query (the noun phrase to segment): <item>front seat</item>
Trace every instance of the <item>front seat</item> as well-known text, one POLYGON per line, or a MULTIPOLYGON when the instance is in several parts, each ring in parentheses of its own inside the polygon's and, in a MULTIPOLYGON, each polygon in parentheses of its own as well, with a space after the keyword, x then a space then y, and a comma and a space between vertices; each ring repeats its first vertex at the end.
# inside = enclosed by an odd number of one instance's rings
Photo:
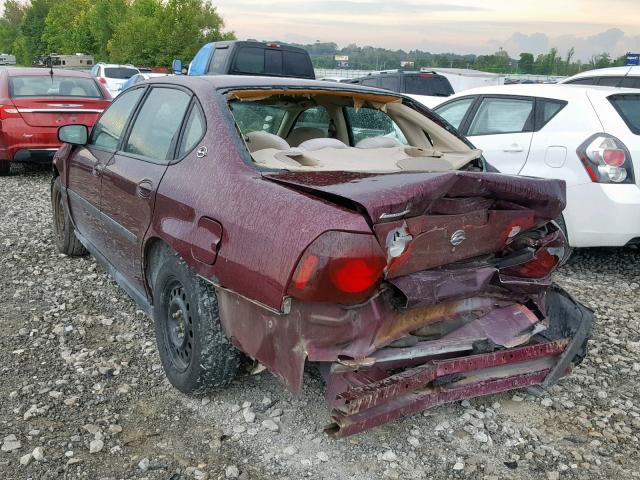
POLYGON ((327 134, 325 130, 319 128, 307 127, 298 127, 291 131, 287 138, 288 143, 293 146, 298 146, 302 143, 308 140, 319 138, 326 138, 327 134))
POLYGON ((280 150, 289 150, 290 146, 287 141, 277 135, 262 131, 255 131, 245 134, 245 141, 251 153, 261 150, 269 148, 280 150))

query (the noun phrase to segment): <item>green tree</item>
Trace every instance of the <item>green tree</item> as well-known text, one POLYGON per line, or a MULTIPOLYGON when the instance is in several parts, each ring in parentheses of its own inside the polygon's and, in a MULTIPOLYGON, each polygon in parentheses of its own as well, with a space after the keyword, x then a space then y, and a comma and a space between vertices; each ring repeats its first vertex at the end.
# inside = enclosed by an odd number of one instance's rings
POLYGON ((14 44, 21 32, 21 28, 25 14, 25 6, 20 2, 16 0, 6 0, 4 7, 4 13, 0 21, 0 52, 12 52, 13 50, 14 44))
POLYGON ((88 14, 92 5, 90 0, 58 0, 50 9, 45 20, 45 27, 42 36, 43 41, 46 42, 48 52, 54 52, 64 54, 70 54, 78 52, 89 53, 95 53, 95 44, 88 14))
POLYGON ((43 37, 45 26, 45 21, 54 0, 32 0, 26 10, 23 22, 21 26, 21 31, 20 36, 16 39, 17 45, 15 52, 18 61, 23 64, 31 64, 36 57, 51 52, 47 52, 47 45, 43 37))
POLYGON ((521 53, 520 58, 518 64, 518 72, 526 74, 532 74, 534 71, 534 58, 533 54, 529 53, 521 53))

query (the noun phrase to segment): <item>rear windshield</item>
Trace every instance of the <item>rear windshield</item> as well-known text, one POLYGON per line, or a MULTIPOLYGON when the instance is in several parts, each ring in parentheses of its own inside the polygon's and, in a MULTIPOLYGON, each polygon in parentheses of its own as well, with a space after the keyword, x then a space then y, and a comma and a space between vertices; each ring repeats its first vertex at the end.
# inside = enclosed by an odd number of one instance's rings
POLYGON ((625 122, 631 131, 636 135, 640 135, 640 95, 616 95, 609 97, 609 100, 625 122))
POLYGON ((314 72, 308 56, 304 53, 283 49, 272 49, 253 46, 245 46, 238 49, 233 66, 233 73, 237 73, 257 75, 289 76, 293 77, 314 78, 314 72))
POLYGON ((56 76, 52 77, 48 76, 35 76, 13 77, 9 78, 10 92, 12 97, 33 97, 38 96, 61 97, 70 97, 103 98, 102 93, 94 80, 90 78, 64 77, 56 76))
POLYGON ((136 69, 120 67, 111 67, 109 68, 105 68, 105 77, 109 78, 118 79, 128 79, 139 72, 136 69))
POLYGON ((406 75, 405 80, 405 93, 409 94, 431 96, 438 96, 447 97, 453 94, 454 92, 449 82, 445 77, 431 74, 418 74, 416 75, 406 75))

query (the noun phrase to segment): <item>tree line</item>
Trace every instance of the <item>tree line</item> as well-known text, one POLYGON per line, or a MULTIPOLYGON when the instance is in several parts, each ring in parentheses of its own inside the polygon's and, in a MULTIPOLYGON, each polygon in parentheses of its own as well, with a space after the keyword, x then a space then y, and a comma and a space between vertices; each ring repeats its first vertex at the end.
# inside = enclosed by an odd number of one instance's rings
POLYGON ((66 54, 82 53, 93 55, 97 61, 102 61, 150 66, 169 66, 174 58, 191 59, 203 44, 210 41, 234 39, 233 32, 224 31, 224 22, 212 4, 205 0, 32 0, 28 3, 18 0, 6 0, 4 13, 0 21, 0 51, 13 54, 20 65, 31 65, 37 57, 51 53, 66 54))
POLYGON ((341 48, 331 42, 318 42, 310 45, 299 45, 307 50, 311 54, 314 65, 319 68, 335 68, 334 55, 349 56, 349 67, 353 69, 372 70, 395 69, 401 68, 402 62, 413 62, 412 70, 426 67, 476 69, 482 71, 507 74, 570 75, 590 69, 624 65, 626 56, 613 58, 607 53, 595 54, 587 63, 575 59, 575 49, 570 49, 563 58, 555 47, 547 53, 535 56, 531 53, 522 52, 517 59, 512 58, 507 51, 500 49, 492 55, 463 55, 451 53, 436 54, 419 50, 393 50, 371 47, 360 47, 354 44, 341 48))
MULTIPOLYGON (((203 44, 210 41, 235 39, 233 32, 225 31, 223 20, 209 0, 33 0, 26 2, 19 0, 6 0, 4 13, 0 20, 0 52, 14 54, 21 65, 31 65, 37 57, 53 53, 64 54, 83 53, 93 55, 96 60, 118 63, 130 63, 142 66, 169 66, 176 56, 188 62, 203 44)), ((587 62, 576 61, 574 48, 570 50, 562 57, 554 47, 546 54, 534 55, 523 51, 516 60, 502 49, 490 55, 435 54, 419 50, 393 50, 352 44, 342 48, 332 42, 318 42, 308 45, 299 45, 309 52, 316 68, 336 68, 335 55, 348 55, 350 68, 367 70, 400 69, 402 62, 413 62, 412 68, 431 67, 469 68, 498 73, 517 73, 547 75, 571 75, 587 69, 623 65, 625 57, 613 58, 607 53, 596 55, 587 62)))

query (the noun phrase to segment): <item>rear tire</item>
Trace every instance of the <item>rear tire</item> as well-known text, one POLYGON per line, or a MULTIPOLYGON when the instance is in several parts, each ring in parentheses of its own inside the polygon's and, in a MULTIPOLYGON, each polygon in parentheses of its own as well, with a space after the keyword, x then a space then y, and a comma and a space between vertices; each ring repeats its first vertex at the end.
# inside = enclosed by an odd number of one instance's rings
POLYGON ((0 160, 0 176, 8 176, 10 173, 11 162, 7 160, 0 160))
POLYGON ((200 394, 221 389, 229 385, 236 376, 239 368, 242 356, 241 352, 234 348, 227 337, 221 324, 216 293, 212 287, 193 273, 183 260, 176 253, 161 257, 161 263, 153 281, 153 311, 156 339, 162 365, 169 382, 182 393, 200 394))
POLYGON ((53 219, 53 228, 56 246, 59 252, 71 256, 82 256, 88 252, 76 236, 74 227, 68 215, 63 203, 62 189, 59 177, 56 177, 52 182, 51 195, 53 219))

